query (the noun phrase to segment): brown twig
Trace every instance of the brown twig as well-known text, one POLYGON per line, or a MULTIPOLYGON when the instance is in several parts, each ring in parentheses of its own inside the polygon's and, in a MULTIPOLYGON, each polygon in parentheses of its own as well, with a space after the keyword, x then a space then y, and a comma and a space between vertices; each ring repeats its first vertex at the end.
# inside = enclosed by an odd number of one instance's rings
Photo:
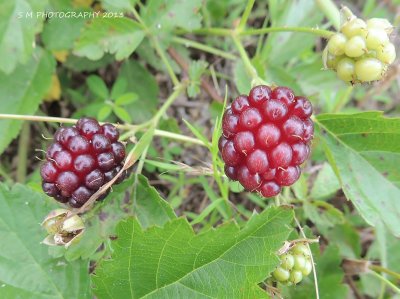
MULTIPOLYGON (((219 102, 223 102, 224 100, 218 93, 216 90, 209 81, 208 79, 203 77, 201 80, 201 86, 212 99, 217 101, 219 102)), ((187 74, 189 68, 188 64, 180 54, 174 49, 170 47, 169 49, 168 47, 168 52, 170 55, 183 71, 183 72, 187 74)))

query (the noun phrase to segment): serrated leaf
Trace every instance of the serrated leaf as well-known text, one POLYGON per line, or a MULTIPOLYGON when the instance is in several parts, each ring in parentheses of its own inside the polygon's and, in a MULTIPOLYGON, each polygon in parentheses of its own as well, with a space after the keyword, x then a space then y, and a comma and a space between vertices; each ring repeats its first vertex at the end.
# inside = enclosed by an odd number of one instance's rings
POLYGON ((395 236, 400 236, 400 207, 397 202, 400 197, 400 191, 396 183, 399 179, 399 172, 389 174, 387 169, 394 169, 389 165, 400 163, 400 118, 386 118, 379 112, 367 112, 354 114, 326 114, 317 116, 317 123, 320 129, 320 134, 326 154, 334 170, 340 181, 343 190, 347 198, 351 200, 359 212, 368 223, 374 226, 382 222, 395 236))
MULTIPOLYGON (((41 35, 43 41, 46 49, 56 51, 72 49, 74 42, 79 36, 82 28, 86 22, 86 18, 69 18, 65 17, 63 18, 50 18, 44 25, 43 31, 41 35)), ((70 9, 64 13, 76 13, 76 14, 90 11, 88 9, 84 10, 76 10, 70 9)))
POLYGON ((131 123, 132 121, 132 120, 128 112, 123 108, 118 106, 114 106, 113 109, 114 112, 118 117, 119 118, 126 123, 131 123))
MULTIPOLYGON (((25 114, 31 115, 35 113, 44 96, 50 87, 52 74, 54 73, 55 62, 51 55, 39 48, 37 48, 32 58, 27 64, 18 66, 11 74, 7 75, 0 72, 0 109, 1 113, 18 114, 24 115, 25 114)), ((22 122, 17 120, 0 120, 0 155, 10 142, 18 135, 22 122)))
POLYGON ((137 1, 138 0, 103 0, 101 1, 104 7, 107 11, 115 12, 116 11, 124 11, 131 12, 134 7, 137 1))
POLYGON ((161 33, 165 34, 172 30, 175 26, 189 30, 192 30, 200 27, 201 23, 201 16, 200 12, 202 5, 202 0, 151 0, 144 10, 143 19, 148 26, 152 26, 153 31, 156 33, 161 33))
POLYGON ((116 105, 123 106, 130 104, 134 102, 138 99, 138 95, 134 93, 127 93, 122 95, 115 100, 116 105))
POLYGON ((126 58, 133 53, 136 48, 141 42, 145 35, 139 24, 130 19, 124 17, 122 18, 94 18, 83 30, 80 37, 75 45, 74 52, 77 56, 84 56, 92 60, 98 60, 106 53, 115 54, 116 60, 121 60, 126 58))
POLYGON ((283 208, 271 208, 258 215, 253 215, 244 228, 240 230, 236 224, 231 222, 197 235, 185 219, 179 218, 167 223, 163 228, 153 226, 144 232, 134 217, 122 222, 118 226, 118 240, 113 244, 114 252, 111 260, 101 262, 92 278, 95 288, 94 292, 98 298, 210 298, 268 298, 268 294, 257 285, 264 280, 279 262, 275 252, 281 247, 289 234, 293 214, 291 210, 283 208))
POLYGON ((194 61, 190 63, 188 72, 190 80, 190 84, 187 88, 188 94, 191 98, 195 96, 200 92, 201 78, 202 75, 205 71, 208 65, 205 61, 200 60, 198 61, 194 61))
POLYGON ((38 32, 45 18, 36 16, 37 12, 43 12, 47 1, 45 0, 39 0, 35 1, 31 0, 12 0, 8 1, 2 1, 0 5, 0 71, 10 74, 16 68, 19 63, 25 63, 29 61, 31 55, 34 51, 35 34, 38 32))
POLYGON ((177 218, 173 210, 169 204, 162 198, 155 188, 150 185, 146 177, 138 174, 138 183, 136 191, 136 201, 134 209, 134 212, 139 221, 142 228, 147 228, 156 225, 161 226, 171 220, 177 218))
POLYGON ((107 99, 109 94, 108 89, 106 85, 102 79, 98 76, 96 75, 92 75, 87 78, 86 82, 91 92, 96 95, 100 98, 104 100, 106 100, 107 99))
POLYGON ((0 256, 1 260, 0 267, 0 298, 91 298, 89 283, 88 266, 87 262, 78 262, 68 263, 63 259, 55 259, 50 257, 48 253, 48 247, 40 243, 46 234, 39 224, 51 209, 57 205, 46 203, 46 196, 21 185, 16 185, 10 190, 4 184, 0 184, 0 231, 1 245, 0 256))

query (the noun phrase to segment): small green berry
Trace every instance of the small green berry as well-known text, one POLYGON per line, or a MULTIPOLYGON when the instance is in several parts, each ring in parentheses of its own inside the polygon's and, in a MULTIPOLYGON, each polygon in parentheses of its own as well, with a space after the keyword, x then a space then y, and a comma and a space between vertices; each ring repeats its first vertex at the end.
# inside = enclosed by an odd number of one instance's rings
POLYGON ((310 274, 312 270, 312 264, 311 260, 307 259, 306 258, 306 262, 304 267, 301 271, 304 277, 305 276, 306 276, 310 274))
POLYGON ((294 264, 294 259, 293 255, 289 254, 285 254, 281 256, 281 265, 280 265, 283 269, 290 270, 293 268, 294 264))
POLYGON ((310 251, 306 244, 302 243, 297 243, 292 249, 292 251, 296 254, 302 254, 307 257, 307 256, 311 256, 310 251))
POLYGON ((290 276, 290 272, 289 271, 284 269, 280 267, 277 267, 272 274, 275 279, 280 282, 283 282, 288 280, 290 276))
POLYGON ((347 40, 346 36, 340 33, 336 33, 330 38, 327 46, 328 48, 329 53, 338 56, 336 55, 340 55, 344 54, 345 47, 347 40))
POLYGON ((342 80, 348 82, 354 81, 355 75, 355 64, 353 60, 349 58, 342 58, 337 65, 337 76, 342 80))
POLYGON ((395 46, 391 43, 389 43, 384 46, 385 47, 380 48, 377 52, 376 58, 380 60, 382 62, 386 64, 392 64, 396 57, 396 53, 395 46))
POLYGON ((389 43, 389 38, 386 32, 382 29, 376 29, 372 28, 370 29, 369 29, 365 39, 366 41, 367 48, 375 50, 380 48, 384 46, 389 43))
POLYGON ((384 72, 384 68, 382 62, 379 60, 375 58, 363 58, 355 63, 355 72, 357 79, 361 81, 362 82, 368 82, 372 81, 379 80, 381 79, 384 72))
POLYGON ((367 27, 366 23, 361 19, 357 18, 353 18, 353 19, 345 23, 341 28, 341 32, 345 34, 347 36, 346 37, 350 38, 361 34, 367 27))
POLYGON ((306 258, 302 255, 294 255, 294 264, 293 269, 296 270, 302 270, 304 267, 306 262, 306 258))
POLYGON ((303 276, 301 271, 299 271, 293 270, 290 274, 290 276, 289 281, 294 284, 296 284, 300 282, 302 280, 303 276))
POLYGON ((371 28, 381 29, 385 30, 387 34, 391 34, 392 30, 393 32, 393 27, 391 23, 386 19, 380 18, 372 18, 368 20, 367 20, 366 24, 367 24, 368 29, 371 28))
POLYGON ((348 41, 345 46, 345 54, 349 57, 358 57, 363 55, 367 50, 365 39, 358 35, 353 37, 349 40, 348 41))

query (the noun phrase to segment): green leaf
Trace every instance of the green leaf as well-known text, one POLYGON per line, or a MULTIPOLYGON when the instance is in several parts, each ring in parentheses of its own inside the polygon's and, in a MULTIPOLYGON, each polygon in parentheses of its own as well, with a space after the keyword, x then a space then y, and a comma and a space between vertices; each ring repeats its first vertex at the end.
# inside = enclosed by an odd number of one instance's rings
MULTIPOLYGON (((321 22, 323 18, 323 14, 317 9, 313 1, 305 0, 299 0, 294 2, 290 0, 269 0, 269 13, 271 20, 271 27, 290 26, 313 27, 321 22)), ((275 33, 271 35, 268 35, 267 41, 261 53, 262 60, 277 66, 283 64, 294 57, 298 57, 301 52, 312 49, 315 45, 316 37, 307 33, 303 34, 298 32, 286 32, 282 33, 275 33)))
POLYGON ((111 99, 115 99, 124 94, 126 90, 127 86, 127 80, 126 82, 125 78, 119 78, 119 79, 115 81, 114 85, 112 86, 111 93, 111 99))
POLYGON ((124 11, 131 12, 134 7, 137 1, 138 0, 103 0, 101 1, 104 7, 107 11, 115 12, 116 11, 124 11))
POLYGON ((45 18, 37 16, 37 12, 43 12, 47 1, 45 0, 10 0, 8 1, 2 1, 0 5, 0 71, 10 74, 16 68, 18 63, 27 63, 34 51, 35 34, 38 32, 45 18))
POLYGON ((175 219, 176 216, 173 210, 170 206, 159 194, 155 188, 149 185, 147 178, 141 175, 138 175, 138 184, 136 188, 136 195, 135 214, 138 219, 142 228, 147 228, 156 225, 161 226, 171 220, 175 219))
MULTIPOLYGON (((318 280, 318 285, 320 297, 322 299, 330 299, 347 298, 349 291, 347 284, 343 284, 344 274, 342 269, 340 266, 342 261, 337 247, 330 245, 324 251, 323 255, 316 257, 314 255, 318 280)), ((316 298, 315 293, 315 287, 312 274, 301 282, 302 283, 293 287, 285 287, 284 291, 282 294, 285 299, 312 299, 316 298)))
POLYGON ((114 106, 113 109, 114 112, 118 117, 119 118, 126 123, 131 123, 132 121, 132 120, 128 112, 123 108, 118 106, 114 106))
MULTIPOLYGON (((0 109, 1 113, 18 114, 24 115, 25 114, 31 115, 35 113, 44 96, 50 87, 51 81, 51 77, 54 71, 55 63, 53 58, 46 52, 39 48, 37 48, 32 58, 27 64, 18 66, 12 74, 6 75, 0 72, 0 109)), ((0 155, 11 141, 18 135, 22 122, 17 120, 0 120, 0 155)))
POLYGON ((121 60, 130 56, 141 42, 145 35, 139 24, 130 19, 124 17, 122 18, 95 18, 84 28, 78 41, 76 42, 74 52, 78 56, 84 56, 92 60, 98 60, 106 53, 115 54, 116 60, 121 60))
POLYGON ((271 208, 258 215, 254 215, 241 231, 236 224, 231 222, 197 235, 185 219, 181 218, 174 219, 163 227, 152 227, 145 231, 140 226, 136 219, 131 218, 120 223, 117 230, 118 240, 113 244, 114 251, 112 259, 100 262, 92 279, 95 286, 94 292, 98 298, 209 298, 265 298, 269 297, 257 284, 263 281, 279 262, 276 252, 287 238, 291 230, 289 226, 293 217, 293 213, 290 209, 280 208, 271 208))
POLYGON ((96 95, 100 98, 104 100, 106 100, 108 98, 109 94, 108 88, 107 87, 103 80, 98 76, 96 75, 92 75, 87 78, 86 82, 91 92, 96 95))
POLYGON ((200 92, 201 78, 201 77, 205 71, 208 65, 206 61, 198 60, 200 61, 195 61, 191 62, 189 68, 188 72, 190 80, 190 84, 187 88, 187 90, 189 97, 194 97, 200 92))
POLYGON ((16 185, 10 190, 4 184, 0 184, 0 229, 1 247, 0 256, 1 260, 0 267, 0 298, 91 298, 89 283, 88 266, 87 262, 78 262, 68 263, 63 259, 55 259, 50 257, 48 253, 48 247, 40 243, 44 238, 46 234, 39 224, 51 209, 57 205, 46 203, 46 196, 22 185, 16 185))
POLYGON ((126 91, 136 93, 139 97, 140 100, 135 103, 134 107, 126 107, 135 123, 143 122, 149 120, 152 116, 157 107, 159 91, 159 88, 157 82, 151 73, 137 62, 133 60, 129 60, 122 65, 118 79, 124 78, 127 83, 126 91))
MULTIPOLYGON (((50 18, 44 25, 43 31, 41 35, 46 49, 51 50, 59 51, 60 50, 68 50, 73 48, 74 41, 79 37, 82 28, 86 22, 86 18, 63 18, 50 18)), ((85 11, 81 9, 77 10, 70 9, 64 13, 81 13, 85 11)))
POLYGON ((103 121, 110 115, 113 110, 112 106, 108 105, 104 105, 98 112, 97 116, 98 120, 103 121))
POLYGON ((120 106, 124 106, 130 104, 134 102, 138 99, 138 95, 134 93, 127 93, 120 96, 115 100, 115 104, 120 106))
POLYGON ((400 197, 400 190, 396 184, 400 177, 400 172, 392 166, 400 164, 400 118, 386 118, 379 112, 366 112, 354 114, 326 114, 317 116, 317 123, 320 128, 320 133, 325 152, 334 170, 340 181, 343 190, 347 198, 351 200, 366 222, 374 226, 382 222, 395 236, 400 236, 400 207, 397 202, 400 197))
POLYGON ((314 183, 310 194, 311 198, 316 199, 327 199, 334 195, 340 188, 340 184, 332 168, 328 163, 324 163, 321 170, 319 171, 314 183))
POLYGON ((202 5, 202 0, 153 0, 148 2, 148 5, 144 8, 143 19, 148 26, 152 26, 152 30, 157 34, 161 33, 165 34, 172 30, 175 27, 179 27, 187 30, 191 30, 199 28, 201 24, 201 16, 200 12, 202 5))

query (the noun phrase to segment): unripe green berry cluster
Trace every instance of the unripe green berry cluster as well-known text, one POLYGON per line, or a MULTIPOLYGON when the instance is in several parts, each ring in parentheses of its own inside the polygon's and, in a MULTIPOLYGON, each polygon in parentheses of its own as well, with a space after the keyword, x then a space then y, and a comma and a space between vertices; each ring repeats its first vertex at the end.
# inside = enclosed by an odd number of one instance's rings
POLYGON ((396 51, 394 46, 390 41, 389 36, 393 30, 393 27, 387 19, 375 18, 370 19, 365 22, 361 19, 349 13, 346 20, 342 25, 339 32, 331 36, 325 49, 323 54, 325 67, 336 71, 338 78, 353 84, 374 81, 382 79, 388 67, 396 58, 396 51))
POLYGON ((311 273, 312 269, 311 253, 308 248, 306 244, 302 243, 298 243, 293 247, 286 253, 280 256, 281 263, 272 273, 272 278, 276 281, 288 286, 297 284, 302 281, 303 277, 307 276, 311 273))

